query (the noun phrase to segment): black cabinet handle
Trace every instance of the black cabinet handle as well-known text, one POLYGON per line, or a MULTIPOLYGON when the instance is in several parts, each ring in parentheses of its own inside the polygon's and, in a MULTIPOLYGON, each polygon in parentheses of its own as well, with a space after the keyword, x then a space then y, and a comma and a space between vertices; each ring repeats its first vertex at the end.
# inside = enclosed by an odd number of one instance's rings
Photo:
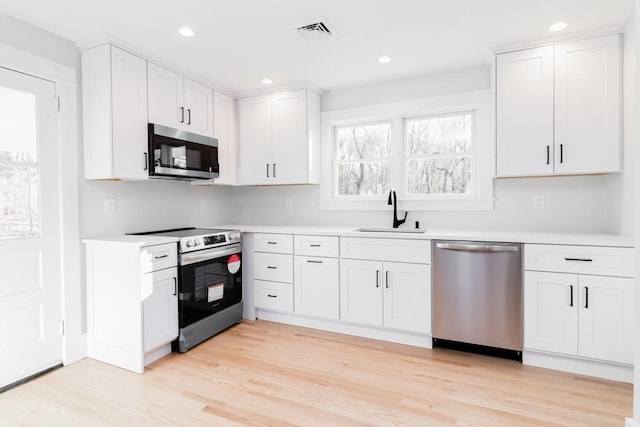
POLYGON ((307 260, 307 263, 312 263, 321 264, 324 262, 320 260, 307 260))
POLYGON ((270 294, 266 295, 271 298, 277 298, 277 295, 270 294))
POLYGON ((148 153, 146 152, 143 153, 144 159, 144 170, 148 170, 148 153))
POLYGON ((385 286, 388 290, 389 286, 389 271, 386 271, 385 274, 385 286))
POLYGON ((573 301, 573 285, 570 285, 570 307, 573 307, 574 302, 573 301))
POLYGON ((187 109, 188 117, 188 123, 186 124, 190 125, 191 123, 191 109, 187 109))
POLYGON ((276 175, 276 165, 274 162, 273 167, 273 176, 275 179, 276 175))
POLYGON ((585 288, 585 307, 583 308, 588 309, 589 307, 589 289, 586 285, 585 288))
POLYGON ((546 147, 546 159, 547 157, 546 164, 549 165, 550 163, 550 147, 548 144, 546 147))
POLYGON ((267 244, 271 245, 275 245, 278 243, 274 241, 268 241, 267 244))
POLYGON ((266 176, 269 178, 270 177, 269 172, 269 165, 267 162, 266 167, 266 176))
POLYGON ((560 144, 560 163, 563 163, 563 144, 560 144))
POLYGON ((267 266, 268 269, 277 269, 277 266, 267 266))
POLYGON ((564 257, 565 261, 569 261, 586 262, 590 262, 594 261, 592 259, 584 258, 570 258, 564 257))
POLYGON ((175 277, 173 277, 174 283, 174 291, 173 295, 177 295, 177 278, 175 277))
POLYGON ((321 245, 319 244, 310 244, 310 247, 321 247, 321 245))
POLYGON ((184 123, 184 107, 180 107, 181 113, 181 119, 180 123, 184 123))
POLYGON ((166 254, 158 256, 154 256, 154 259, 158 260, 161 259, 167 258, 170 256, 166 254))
POLYGON ((379 272, 380 274, 379 270, 376 270, 376 288, 379 288, 379 272))

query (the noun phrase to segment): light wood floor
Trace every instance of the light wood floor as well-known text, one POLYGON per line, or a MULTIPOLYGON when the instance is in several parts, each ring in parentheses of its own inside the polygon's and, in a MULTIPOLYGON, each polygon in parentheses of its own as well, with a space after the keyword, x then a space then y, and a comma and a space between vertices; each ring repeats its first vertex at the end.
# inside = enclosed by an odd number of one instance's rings
POLYGON ((55 371, 0 395, 0 425, 57 426, 144 425, 186 425, 342 426, 359 425, 468 426, 623 426, 625 417, 632 414, 632 385, 525 366, 516 362, 446 350, 428 350, 256 320, 239 324, 184 354, 173 354, 151 365, 142 376, 88 359, 55 371))

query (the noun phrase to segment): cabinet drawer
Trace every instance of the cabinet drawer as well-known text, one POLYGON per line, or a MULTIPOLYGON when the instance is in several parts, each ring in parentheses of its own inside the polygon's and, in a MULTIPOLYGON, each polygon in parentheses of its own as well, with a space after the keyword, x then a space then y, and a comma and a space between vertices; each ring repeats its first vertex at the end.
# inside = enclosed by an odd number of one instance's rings
POLYGON ((294 251, 296 255, 316 256, 325 257, 339 257, 339 238, 334 236, 320 236, 298 235, 294 235, 294 251))
POLYGON ((524 262, 525 270, 532 270, 615 276, 628 277, 634 277, 635 273, 634 254, 634 248, 595 247, 587 246, 540 245, 531 244, 525 246, 525 255, 524 262))
POLYGON ((289 254, 293 254, 293 236, 289 234, 276 234, 256 233, 254 236, 254 250, 258 252, 267 252, 289 254))
POLYGON ((254 283, 254 304, 256 308, 260 308, 280 311, 293 312, 293 284, 271 282, 267 281, 256 280, 254 283))
POLYGON ((340 254, 341 258, 372 260, 379 260, 401 262, 431 264, 431 242, 427 240, 393 239, 367 238, 340 238, 340 254))
POLYGON ((293 281, 293 255, 265 253, 257 252, 254 255, 254 279, 292 283, 293 281))
POLYGON ((177 243, 169 243, 167 244, 156 245, 143 247, 140 252, 141 272, 146 273, 167 268, 177 266, 177 243))

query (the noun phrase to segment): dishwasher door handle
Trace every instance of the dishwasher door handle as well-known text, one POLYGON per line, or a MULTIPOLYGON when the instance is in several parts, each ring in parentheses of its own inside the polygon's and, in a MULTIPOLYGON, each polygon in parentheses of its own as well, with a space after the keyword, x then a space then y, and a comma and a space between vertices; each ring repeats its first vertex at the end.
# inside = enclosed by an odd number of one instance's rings
POLYGON ((437 243, 436 246, 437 248, 442 249, 459 251, 480 252, 518 252, 519 249, 518 246, 512 245, 496 245, 474 244, 443 243, 437 243))

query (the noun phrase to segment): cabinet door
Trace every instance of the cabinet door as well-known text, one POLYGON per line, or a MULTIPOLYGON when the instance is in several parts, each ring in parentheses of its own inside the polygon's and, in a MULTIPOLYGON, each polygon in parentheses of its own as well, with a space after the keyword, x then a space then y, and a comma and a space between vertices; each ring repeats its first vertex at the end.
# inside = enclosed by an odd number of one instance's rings
POLYGON ((372 261, 341 259, 340 264, 340 316, 342 320, 377 326, 383 326, 382 285, 381 279, 383 267, 381 262, 372 261))
POLYGON ((184 108, 184 92, 183 77, 177 74, 156 65, 152 63, 148 63, 148 117, 149 123, 158 124, 179 129, 186 129, 184 124, 186 118, 184 108))
POLYGON ((184 89, 185 129, 190 132, 207 136, 212 137, 214 133, 213 126, 214 113, 213 110, 213 90, 200 84, 188 79, 184 79, 184 89))
POLYGON ((561 173, 610 172, 620 170, 621 77, 620 60, 620 40, 618 35, 594 38, 556 45, 555 52, 556 75, 555 94, 555 135, 556 155, 555 171, 561 173))
POLYGON ((519 176, 552 174, 553 170, 554 70, 554 46, 542 47, 497 55, 496 71, 497 85, 496 111, 497 135, 497 176, 519 176))
POLYGON ((634 279, 579 275, 580 294, 579 317, 579 356, 629 364, 633 364, 634 326, 634 279))
POLYGON ((237 146, 236 141, 236 124, 235 105, 234 100, 230 97, 221 93, 214 91, 213 105, 213 135, 218 141, 218 153, 220 168, 220 174, 214 183, 231 185, 236 184, 236 163, 237 159, 236 150, 237 146))
POLYGON ((145 60, 115 47, 111 47, 112 73, 112 79, 111 86, 112 90, 113 142, 113 169, 114 177, 133 179, 145 179, 149 177, 146 163, 147 147, 147 64, 145 60))
POLYGON ((524 298, 524 348, 574 355, 578 354, 578 276, 572 274, 525 271, 524 298))
POLYGON ((143 295, 143 317, 144 321, 143 325, 144 335, 144 352, 147 352, 172 341, 178 336, 178 308, 177 285, 177 269, 174 267, 145 274, 143 280, 152 280, 152 293, 148 295, 143 295))
POLYGON ((273 182, 279 184, 296 184, 308 182, 308 166, 309 162, 308 149, 306 96, 306 89, 279 93, 272 95, 272 126, 273 182))
POLYGON ((384 326, 386 327, 422 333, 431 333, 431 269, 429 265, 385 262, 383 266, 384 270, 384 326))
POLYGON ((338 259, 334 258, 295 256, 294 265, 294 281, 295 313, 333 319, 339 319, 339 266, 338 259))
POLYGON ((241 154, 240 159, 239 181, 243 184, 271 184, 273 174, 271 132, 271 96, 257 96, 238 100, 239 116, 239 141, 241 154))

